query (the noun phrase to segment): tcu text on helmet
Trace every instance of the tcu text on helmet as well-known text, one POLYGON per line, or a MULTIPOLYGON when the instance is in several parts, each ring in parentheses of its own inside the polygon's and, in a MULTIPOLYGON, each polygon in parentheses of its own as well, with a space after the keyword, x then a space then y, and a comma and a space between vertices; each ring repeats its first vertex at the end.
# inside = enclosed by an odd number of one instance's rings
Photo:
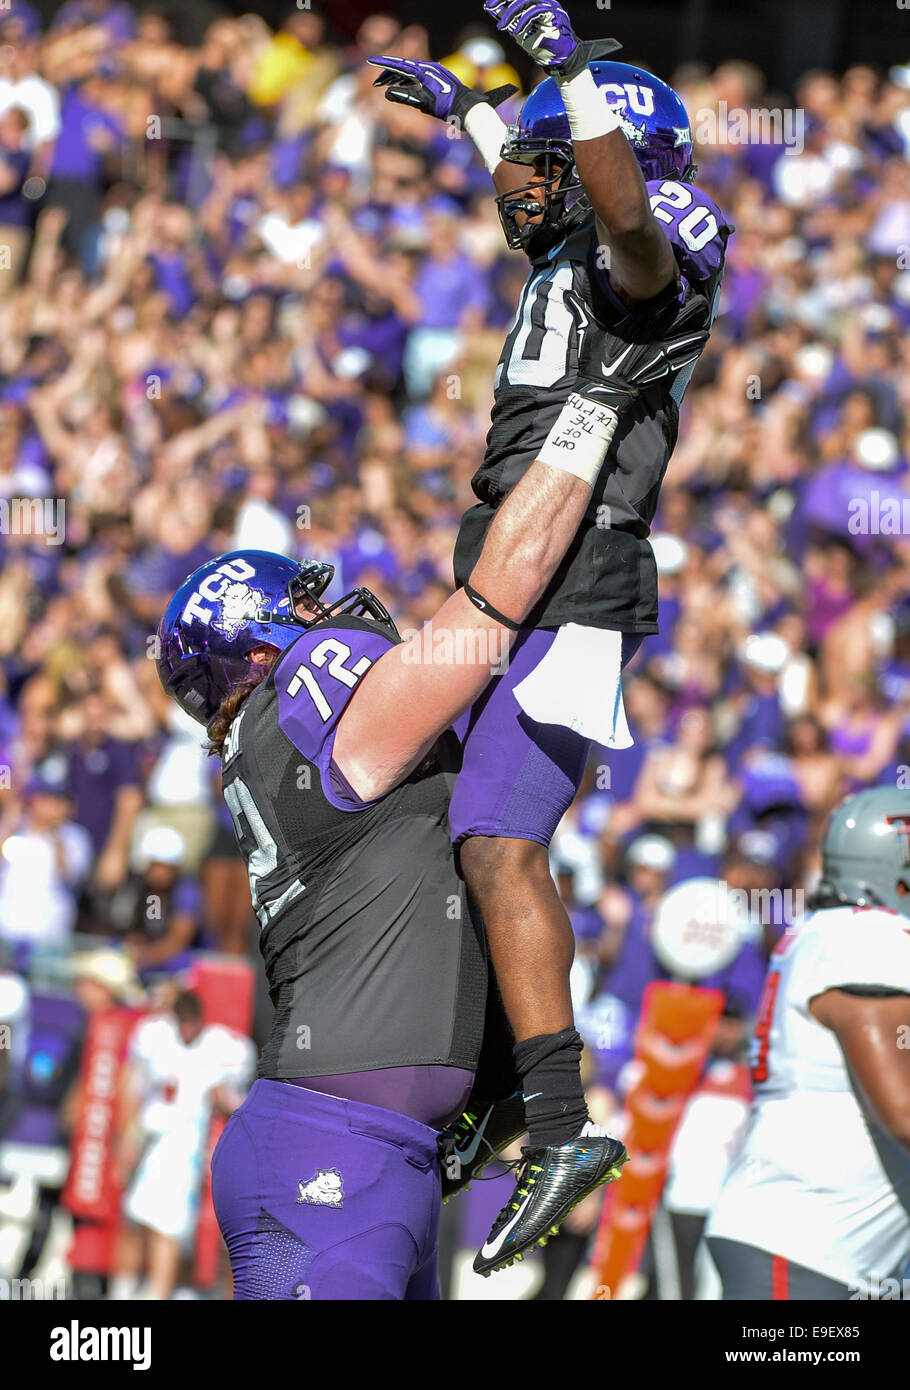
POLYGON ((634 83, 621 84, 617 83, 606 83, 600 89, 609 96, 615 96, 625 103, 628 110, 643 116, 653 115, 655 109, 654 96, 651 89, 634 83))
POLYGON ((230 584, 251 579, 255 574, 255 569, 244 560, 239 558, 221 564, 204 579, 188 601, 184 609, 183 616, 185 620, 195 617, 208 624, 213 616, 212 611, 204 606, 204 601, 215 602, 221 598, 230 584))

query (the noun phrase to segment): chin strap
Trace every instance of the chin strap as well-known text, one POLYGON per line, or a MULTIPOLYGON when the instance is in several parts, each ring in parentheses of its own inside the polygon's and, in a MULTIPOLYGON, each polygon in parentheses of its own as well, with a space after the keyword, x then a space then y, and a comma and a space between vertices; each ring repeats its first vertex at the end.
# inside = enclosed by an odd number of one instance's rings
POLYGON ((544 254, 560 242, 566 239, 575 229, 583 223, 592 210, 585 194, 578 198, 570 211, 552 223, 539 226, 527 225, 530 233, 524 241, 519 243, 529 256, 537 257, 544 254))

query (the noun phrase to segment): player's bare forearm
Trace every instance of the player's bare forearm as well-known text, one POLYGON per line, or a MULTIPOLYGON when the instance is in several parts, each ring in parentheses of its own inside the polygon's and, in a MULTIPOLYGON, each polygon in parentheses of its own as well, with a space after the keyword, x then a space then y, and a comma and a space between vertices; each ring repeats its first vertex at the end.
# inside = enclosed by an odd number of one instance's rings
MULTIPOLYGON (((497 669, 501 670, 516 632, 470 600, 460 589, 419 632, 384 654, 364 678, 340 721, 334 747, 334 762, 360 797, 367 801, 390 791, 419 765, 444 730, 479 696, 497 669)), ((526 618, 552 578, 584 514, 592 493, 591 485, 561 469, 537 461, 514 488, 495 517, 469 583, 484 602, 516 624, 526 618)))
POLYGON ((590 140, 573 140, 573 147, 579 176, 597 217, 598 235, 609 249, 609 272, 613 287, 635 301, 648 300, 659 293, 677 276, 676 265, 669 240, 652 213, 646 186, 639 165, 622 130, 614 130, 590 140))
POLYGON ((541 596, 568 548, 589 503, 592 491, 591 486, 572 474, 538 460, 534 462, 500 507, 489 529, 483 549, 470 578, 471 585, 490 599, 500 611, 518 621, 524 618, 541 596))
POLYGON ((599 221, 610 236, 617 239, 640 235, 653 220, 647 190, 640 167, 623 132, 617 129, 590 139, 573 138, 573 147, 578 174, 599 221))

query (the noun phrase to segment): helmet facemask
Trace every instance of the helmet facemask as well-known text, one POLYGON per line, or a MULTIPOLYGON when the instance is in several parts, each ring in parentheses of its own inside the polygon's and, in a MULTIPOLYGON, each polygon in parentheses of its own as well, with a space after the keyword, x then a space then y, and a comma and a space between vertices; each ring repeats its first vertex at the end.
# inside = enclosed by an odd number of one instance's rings
POLYGON ((388 611, 378 598, 366 587, 357 587, 331 605, 322 603, 322 595, 333 577, 335 567, 327 562, 310 562, 303 565, 299 573, 288 585, 289 610, 294 617, 271 616, 272 621, 300 624, 307 630, 318 624, 342 616, 365 617, 384 627, 396 642, 401 640, 397 627, 388 611), (308 620, 299 615, 297 605, 303 601, 315 610, 314 616, 308 620))
POLYGON ((510 249, 542 251, 554 244, 584 216, 590 207, 574 164, 574 152, 570 142, 522 137, 516 133, 503 145, 502 158, 507 162, 544 167, 531 183, 497 196, 496 200, 504 233, 510 249), (520 225, 517 218, 523 212, 528 220, 520 225), (542 212, 541 222, 529 220, 542 212))

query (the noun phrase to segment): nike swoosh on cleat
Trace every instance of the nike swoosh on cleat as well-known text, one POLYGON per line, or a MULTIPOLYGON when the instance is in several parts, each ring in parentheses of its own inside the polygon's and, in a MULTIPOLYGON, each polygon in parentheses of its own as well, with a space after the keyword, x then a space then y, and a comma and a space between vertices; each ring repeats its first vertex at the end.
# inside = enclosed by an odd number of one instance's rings
POLYGON ((478 1152, 486 1128, 492 1114, 492 1109, 488 1109, 480 1125, 476 1127, 471 1141, 464 1149, 460 1149, 456 1146, 453 1150, 454 1155, 463 1166, 472 1162, 478 1152))
POLYGON ((485 1259, 495 1258, 509 1234, 520 1219, 533 1197, 533 1193, 529 1193, 514 1216, 501 1231, 493 1242, 484 1244, 481 1251, 481 1255, 485 1259))

